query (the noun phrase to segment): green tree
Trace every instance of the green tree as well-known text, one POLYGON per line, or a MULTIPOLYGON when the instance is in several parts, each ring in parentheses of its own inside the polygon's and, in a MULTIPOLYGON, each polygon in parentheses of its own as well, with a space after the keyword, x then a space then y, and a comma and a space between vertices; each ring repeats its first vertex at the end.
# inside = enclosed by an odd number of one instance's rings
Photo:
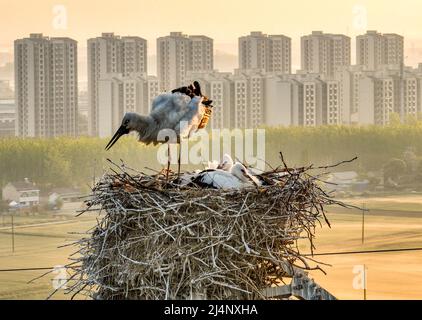
POLYGON ((9 201, 1 200, 0 198, 0 214, 1 214, 7 211, 9 207, 8 202, 9 201))
MULTIPOLYGON (((71 138, 40 139, 0 138, 0 181, 1 187, 11 181, 21 181, 25 178, 45 186, 75 186, 89 188, 92 184, 94 173, 97 178, 110 168, 107 158, 119 163, 121 158, 128 166, 144 172, 150 172, 145 167, 161 170, 162 165, 157 162, 156 155, 157 147, 140 145, 134 137, 122 138, 109 152, 103 151, 108 139, 103 139, 88 137, 82 137, 77 139, 71 138)), ((305 163, 316 165, 326 165, 358 156, 359 160, 342 166, 337 170, 353 170, 363 173, 370 171, 380 171, 387 159, 395 159, 402 158, 405 151, 410 148, 417 158, 422 157, 422 121, 412 124, 402 124, 395 126, 332 126, 310 127, 266 127, 266 150, 265 161, 274 166, 280 165, 279 153, 281 150, 288 164, 301 166, 305 163)), ((184 169, 195 169, 199 166, 184 166, 184 169)))
POLYGON ((394 159, 391 159, 385 164, 383 168, 384 174, 384 185, 389 185, 390 182, 396 183, 398 178, 403 174, 406 172, 407 167, 405 161, 398 159, 392 158, 394 159))
POLYGON ((410 114, 406 115, 404 123, 411 126, 414 126, 418 124, 418 116, 416 115, 415 115, 410 114))
POLYGON ((70 169, 70 164, 68 160, 64 158, 62 154, 55 149, 50 149, 46 156, 45 163, 45 175, 42 180, 46 183, 50 183, 56 186, 62 186, 71 185, 71 181, 72 179, 70 169))
POLYGON ((389 125, 392 126, 399 126, 401 123, 400 115, 398 113, 392 112, 394 113, 390 113, 389 118, 389 125))

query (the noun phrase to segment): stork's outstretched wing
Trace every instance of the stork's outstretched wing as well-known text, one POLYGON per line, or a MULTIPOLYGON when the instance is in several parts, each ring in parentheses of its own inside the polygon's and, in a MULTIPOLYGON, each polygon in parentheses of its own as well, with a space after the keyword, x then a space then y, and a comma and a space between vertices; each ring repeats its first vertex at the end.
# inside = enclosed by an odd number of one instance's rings
POLYGON ((188 106, 189 110, 180 120, 174 129, 180 134, 180 136, 184 138, 186 137, 190 137, 193 133, 197 131, 205 112, 205 108, 202 104, 202 97, 197 96, 193 97, 188 106))
POLYGON ((188 137, 192 132, 196 131, 204 113, 204 107, 202 104, 202 97, 198 96, 194 96, 192 99, 188 96, 178 92, 173 93, 165 93, 161 94, 154 99, 152 105, 152 109, 150 115, 161 129, 173 129, 182 137, 188 137))
POLYGON ((154 99, 152 103, 152 107, 150 115, 160 126, 164 125, 164 127, 173 128, 174 124, 180 120, 189 110, 189 105, 191 98, 183 94, 179 93, 163 93, 158 96, 154 99))

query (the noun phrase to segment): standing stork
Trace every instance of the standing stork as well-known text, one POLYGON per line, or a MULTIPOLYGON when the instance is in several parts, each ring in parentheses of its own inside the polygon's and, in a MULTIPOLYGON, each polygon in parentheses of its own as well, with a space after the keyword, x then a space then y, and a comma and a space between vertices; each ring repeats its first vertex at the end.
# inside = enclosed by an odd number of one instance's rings
MULTIPOLYGON (((160 143, 168 143, 168 158, 166 179, 168 179, 168 174, 170 166, 170 142, 180 144, 182 138, 189 138, 194 132, 205 127, 211 114, 212 102, 213 101, 202 95, 199 83, 196 80, 192 85, 176 89, 169 93, 164 93, 159 95, 153 100, 150 115, 142 115, 135 113, 126 113, 123 118, 121 125, 114 135, 108 143, 105 149, 108 150, 118 141, 120 137, 133 131, 138 132, 138 141, 148 145, 152 143, 156 145, 160 143), (160 138, 160 131, 163 135, 163 130, 174 130, 178 141, 170 141, 170 139, 163 141, 160 138)), ((181 146, 179 146, 178 169, 178 176, 180 175, 181 155, 181 146)))

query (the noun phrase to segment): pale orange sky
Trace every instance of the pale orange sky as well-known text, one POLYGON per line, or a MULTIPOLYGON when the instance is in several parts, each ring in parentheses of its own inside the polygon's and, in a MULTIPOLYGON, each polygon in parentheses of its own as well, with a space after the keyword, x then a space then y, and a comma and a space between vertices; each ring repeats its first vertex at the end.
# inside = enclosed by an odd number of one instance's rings
POLYGON ((104 32, 114 32, 121 35, 137 35, 148 39, 149 55, 155 55, 155 38, 166 35, 171 31, 181 31, 188 34, 204 34, 214 38, 216 50, 237 54, 237 38, 252 31, 259 30, 269 34, 285 34, 293 39, 293 68, 299 67, 300 36, 316 30, 333 33, 342 33, 352 37, 352 51, 354 57, 354 36, 364 33, 368 29, 374 29, 384 33, 393 32, 406 36, 406 46, 407 64, 413 65, 422 60, 422 0, 403 0, 399 1, 381 0, 322 0, 316 1, 294 0, 290 1, 276 0, 215 0, 211 1, 199 0, 121 0, 117 1, 95 0, 0 0, 0 52, 11 51, 14 39, 28 36, 32 32, 39 32, 51 36, 68 36, 79 41, 80 59, 85 57, 86 38, 94 37, 104 32), (64 5, 67 13, 67 30, 56 30, 53 26, 53 9, 55 5, 64 5), (361 12, 366 9, 367 20, 361 12))

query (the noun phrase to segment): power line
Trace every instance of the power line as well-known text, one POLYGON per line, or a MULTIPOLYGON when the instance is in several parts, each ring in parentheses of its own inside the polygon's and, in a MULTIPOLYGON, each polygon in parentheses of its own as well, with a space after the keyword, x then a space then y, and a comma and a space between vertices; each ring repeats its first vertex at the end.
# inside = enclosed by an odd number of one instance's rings
MULTIPOLYGON (((391 249, 377 250, 357 251, 335 252, 321 253, 309 254, 305 254, 302 256, 319 256, 342 255, 362 254, 377 253, 391 253, 395 252, 418 251, 422 251, 422 247, 418 247, 416 248, 407 248, 391 249)), ((8 269, 0 269, 0 272, 4 272, 25 271, 50 270, 52 270, 56 267, 37 267, 33 268, 20 268, 12 269, 14 268, 8 269)))
POLYGON ((55 268, 53 267, 37 267, 33 268, 26 268, 8 269, 0 269, 0 272, 6 272, 23 271, 29 271, 46 270, 51 270, 55 268))
POLYGON ((358 251, 354 251, 336 252, 322 253, 308 254, 304 254, 304 256, 319 256, 340 255, 346 255, 359 254, 380 253, 402 252, 407 251, 422 251, 422 247, 417 247, 419 248, 411 248, 391 249, 376 250, 358 251))

